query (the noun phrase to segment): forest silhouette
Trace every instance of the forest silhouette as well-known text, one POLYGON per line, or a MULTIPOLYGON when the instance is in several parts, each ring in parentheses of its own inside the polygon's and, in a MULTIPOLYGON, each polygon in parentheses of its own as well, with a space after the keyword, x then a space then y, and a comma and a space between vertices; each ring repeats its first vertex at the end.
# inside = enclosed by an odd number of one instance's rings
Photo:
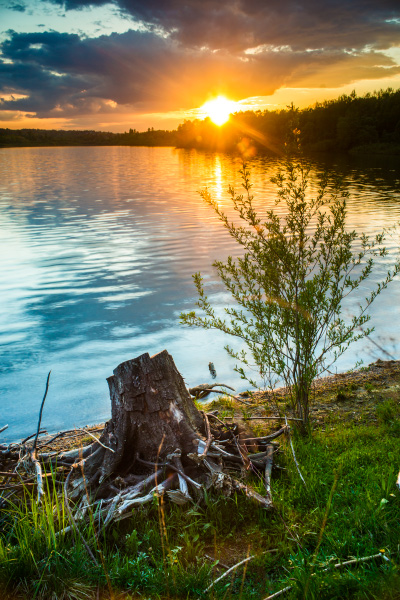
POLYGON ((355 93, 319 103, 309 108, 299 109, 292 105, 280 110, 246 111, 233 114, 226 124, 217 127, 209 118, 183 121, 176 130, 156 130, 152 128, 142 132, 132 129, 124 133, 73 130, 9 129, 0 129, 0 147, 31 146, 106 146, 115 145, 138 146, 174 146, 184 148, 195 148, 216 151, 237 152, 247 157, 258 151, 280 154, 284 150, 286 141, 297 131, 304 152, 316 152, 391 153, 400 154, 400 90, 388 89, 360 96, 355 93))

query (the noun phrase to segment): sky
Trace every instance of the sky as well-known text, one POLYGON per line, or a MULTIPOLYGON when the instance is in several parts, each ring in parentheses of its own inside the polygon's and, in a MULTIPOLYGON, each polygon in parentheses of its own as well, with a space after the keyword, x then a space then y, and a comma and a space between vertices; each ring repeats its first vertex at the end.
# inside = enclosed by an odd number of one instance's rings
POLYGON ((151 127, 171 130, 184 120, 205 116, 201 109, 204 103, 221 94, 238 103, 238 109, 281 109, 292 103, 301 108, 354 91, 360 95, 389 87, 400 89, 400 0, 204 0, 11 0, 0 0, 0 126, 9 128, 84 129, 120 132, 135 128, 141 131, 151 127))

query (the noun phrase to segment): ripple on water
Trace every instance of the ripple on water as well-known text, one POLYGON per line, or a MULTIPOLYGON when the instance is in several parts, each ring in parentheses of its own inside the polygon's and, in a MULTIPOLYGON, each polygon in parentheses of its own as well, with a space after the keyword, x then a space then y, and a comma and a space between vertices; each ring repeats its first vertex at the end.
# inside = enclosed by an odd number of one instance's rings
MULTIPOLYGON (((8 437, 13 438, 30 433, 41 399, 48 370, 52 369, 50 392, 46 404, 43 424, 50 430, 101 421, 109 416, 110 407, 106 379, 118 363, 146 351, 153 354, 167 347, 189 385, 209 379, 208 362, 214 362, 219 378, 241 389, 244 385, 233 371, 233 363, 222 350, 227 338, 219 332, 183 328, 178 321, 179 311, 194 308, 195 292, 191 276, 196 270, 203 273, 207 290, 220 312, 229 299, 217 282, 211 265, 214 260, 238 255, 238 249, 213 213, 202 201, 197 191, 207 186, 223 208, 233 216, 226 191, 230 183, 240 190, 239 162, 233 157, 165 148, 25 148, 0 150, 0 249, 2 257, 0 319, 0 392, 1 420, 9 423, 8 437)), ((346 159, 345 163, 332 162, 333 166, 348 182, 351 196, 348 203, 349 227, 372 234, 400 220, 399 169, 384 162, 361 167, 346 159)), ((400 283, 398 279, 372 310, 378 333, 393 353, 398 351, 400 327, 397 319, 388 319, 400 303, 400 283)), ((261 212, 273 207, 282 215, 282 206, 275 206, 275 190, 269 179, 278 169, 280 161, 258 156, 251 165, 257 209, 261 212)), ((370 360, 368 345, 360 345, 338 364, 340 370, 352 365, 355 355, 370 360)), ((384 257, 377 272, 382 277, 390 262, 384 257)), ((398 247, 398 235, 387 242, 393 251, 398 247)), ((315 162, 314 173, 322 172, 324 164, 315 162)), ((350 312, 357 302, 357 298, 345 308, 350 312)))

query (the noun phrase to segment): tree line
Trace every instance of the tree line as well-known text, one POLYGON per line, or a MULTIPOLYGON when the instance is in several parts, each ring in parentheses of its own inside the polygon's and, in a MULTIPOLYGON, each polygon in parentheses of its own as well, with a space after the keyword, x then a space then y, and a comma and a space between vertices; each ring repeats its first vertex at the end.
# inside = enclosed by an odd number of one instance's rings
POLYGON ((215 126, 210 119, 186 121, 177 128, 178 145, 184 147, 193 147, 216 150, 229 151, 237 149, 243 153, 250 152, 251 147, 273 152, 282 151, 288 139, 293 136, 293 131, 297 131, 302 148, 305 152, 365 151, 384 152, 396 149, 400 153, 400 91, 389 88, 359 97, 354 91, 349 95, 343 95, 336 99, 317 103, 312 107, 300 110, 293 105, 281 110, 247 111, 234 114, 228 122, 221 127, 215 126))
POLYGON ((349 95, 343 95, 336 99, 317 103, 312 107, 300 110, 293 105, 281 110, 246 111, 233 114, 225 125, 217 126, 208 118, 201 120, 186 120, 174 131, 148 129, 142 132, 132 129, 124 133, 116 133, 95 131, 23 129, 19 130, 0 129, 0 147, 13 146, 76 146, 85 145, 172 146, 223 151, 238 151, 245 156, 251 156, 251 151, 260 150, 280 154, 288 140, 296 130, 303 150, 307 152, 347 152, 400 153, 400 90, 388 89, 360 96, 353 92, 349 95))
POLYGON ((121 133, 104 132, 91 130, 58 130, 24 129, 17 130, 5 129, 0 129, 0 147, 33 146, 112 146, 116 145, 137 146, 176 146, 176 131, 156 130, 150 127, 147 131, 141 132, 131 129, 127 132, 121 133))

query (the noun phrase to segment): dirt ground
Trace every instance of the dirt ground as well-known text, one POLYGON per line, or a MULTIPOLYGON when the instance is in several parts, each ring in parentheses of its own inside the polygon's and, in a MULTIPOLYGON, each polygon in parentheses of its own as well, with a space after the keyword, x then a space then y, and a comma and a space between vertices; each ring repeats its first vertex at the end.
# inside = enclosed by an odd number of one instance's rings
MULTIPOLYGON (((385 361, 378 359, 377 361, 357 370, 345 373, 340 373, 319 379, 314 382, 311 400, 310 413, 310 419, 313 426, 322 427, 327 423, 333 421, 348 421, 352 420, 358 423, 368 423, 377 421, 377 407, 388 400, 400 404, 400 361, 391 360, 385 361)), ((291 414, 290 405, 287 401, 285 388, 281 388, 275 392, 275 398, 269 393, 259 393, 254 396, 254 404, 263 403, 261 408, 252 411, 252 416, 266 416, 268 409, 266 405, 270 407, 270 415, 284 412, 289 416, 291 414)))

